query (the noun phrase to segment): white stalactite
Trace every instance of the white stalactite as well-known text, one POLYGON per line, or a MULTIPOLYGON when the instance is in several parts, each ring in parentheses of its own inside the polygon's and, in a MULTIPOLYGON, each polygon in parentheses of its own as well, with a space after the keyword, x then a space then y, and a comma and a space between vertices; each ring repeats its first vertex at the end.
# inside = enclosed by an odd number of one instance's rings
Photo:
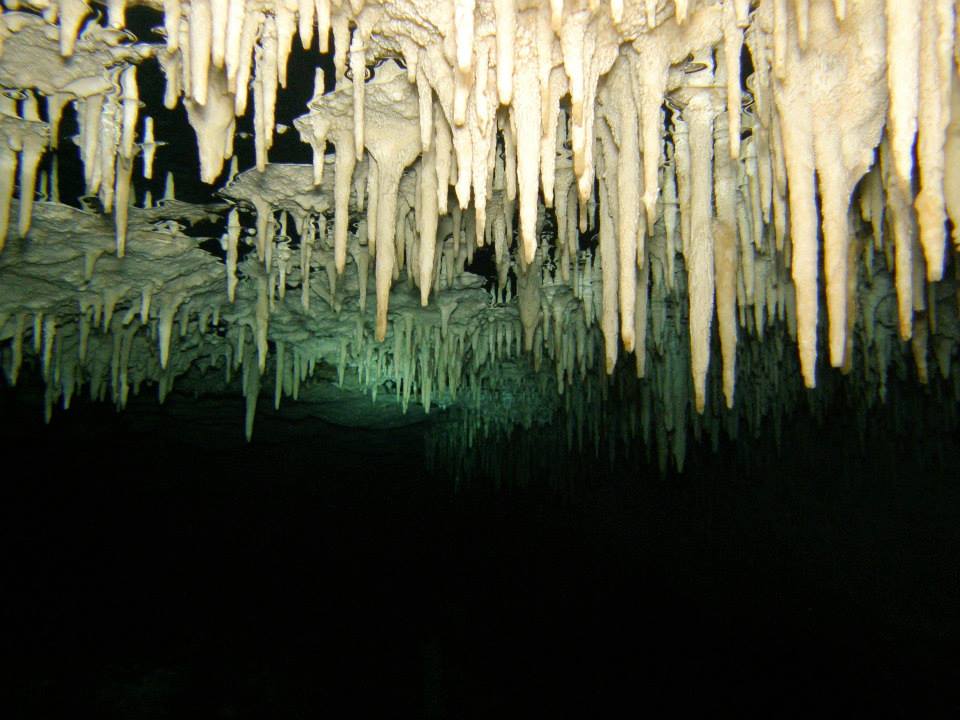
POLYGON ((708 88, 702 90, 694 89, 682 113, 689 124, 690 160, 690 233, 689 248, 686 255, 690 312, 689 327, 691 362, 696 411, 703 413, 706 399, 706 379, 710 356, 710 335, 715 302, 714 245, 712 222, 712 194, 713 118, 721 110, 716 97, 708 88))
POLYGON ((599 253, 602 281, 602 308, 601 327, 604 343, 605 370, 607 374, 612 374, 617 361, 619 341, 619 323, 617 243, 613 219, 610 215, 611 207, 605 178, 600 180, 600 196, 599 253))
POLYGON ((238 279, 236 274, 238 257, 238 244, 242 229, 239 220, 239 213, 235 208, 230 211, 228 216, 227 229, 226 266, 227 292, 227 296, 230 303, 235 302, 238 279))
POLYGON ((474 42, 474 22, 475 0, 454 0, 454 22, 456 33, 456 49, 457 69, 466 76, 472 68, 472 58, 474 42))
POLYGON ((351 187, 350 180, 356 164, 352 136, 348 133, 342 133, 337 136, 335 143, 337 150, 335 158, 334 200, 335 206, 334 240, 335 258, 335 265, 338 273, 342 273, 345 266, 347 247, 347 235, 349 220, 349 203, 351 187))
POLYGON ((12 150, 4 144, 0 144, 0 252, 4 247, 7 239, 9 224, 10 207, 14 192, 17 163, 17 153, 12 150))
POLYGON ((315 0, 317 23, 319 52, 324 53, 328 52, 329 46, 329 36, 331 24, 331 13, 330 0, 315 0))
POLYGON ((953 225, 952 240, 955 249, 960 249, 960 79, 955 72, 951 74, 949 109, 950 121, 947 127, 944 151, 945 160, 944 181, 944 193, 947 212, 953 225))
POLYGON ((142 160, 143 164, 143 177, 146 179, 152 179, 153 175, 153 166, 157 145, 154 134, 154 122, 152 116, 146 116, 144 120, 143 138, 142 147, 143 156, 142 160))
POLYGON ((236 82, 237 74, 240 63, 240 55, 246 21, 245 0, 228 0, 227 13, 226 42, 223 63, 227 72, 228 85, 232 91, 236 92, 236 82))
POLYGON ((28 234, 31 226, 37 171, 46 145, 46 138, 34 133, 27 133, 22 141, 19 163, 20 202, 18 224, 18 236, 22 238, 28 234))
POLYGON ((365 79, 365 48, 359 32, 355 31, 351 40, 349 54, 353 86, 354 141, 356 157, 362 158, 364 153, 364 101, 365 79))
POLYGON ((293 37, 296 32, 296 23, 295 19, 297 0, 277 0, 275 6, 275 22, 277 34, 277 45, 275 66, 280 87, 286 88, 287 82, 287 62, 292 49, 293 37))
POLYGON ((605 116, 616 124, 619 147, 617 155, 616 176, 618 264, 619 277, 618 282, 620 322, 620 336, 627 352, 633 352, 635 343, 634 315, 636 303, 636 272, 638 261, 645 256, 643 246, 645 235, 640 225, 641 193, 643 189, 640 173, 639 129, 631 82, 628 76, 630 66, 626 61, 615 65, 610 77, 609 96, 607 101, 611 103, 611 112, 605 116))
POLYGON ((419 232, 420 236, 420 275, 419 280, 422 307, 427 307, 432 283, 436 246, 438 219, 437 202, 437 178, 435 164, 435 154, 427 151, 421 158, 420 179, 421 185, 420 189, 421 205, 419 216, 420 220, 419 232))
POLYGON ((494 5, 496 20, 496 56, 497 90, 500 104, 509 106, 513 98, 513 87, 516 17, 515 0, 495 0, 494 5))
POLYGON ((193 99, 201 106, 206 104, 208 71, 210 63, 213 26, 212 21, 211 0, 191 0, 191 12, 189 20, 189 42, 191 83, 193 99))
POLYGON ((131 199, 131 187, 134 162, 132 158, 127 158, 119 155, 117 161, 114 220, 115 224, 115 236, 117 253, 118 257, 124 257, 126 248, 128 216, 131 199))
POLYGON ((122 156, 127 159, 133 159, 136 127, 139 111, 139 94, 136 75, 136 66, 130 66, 121 73, 121 85, 123 100, 122 132, 120 150, 122 156))
POLYGON ((723 9, 724 61, 726 81, 727 103, 727 115, 729 126, 729 154, 732 159, 739 159, 740 153, 741 123, 740 113, 741 109, 741 65, 740 60, 743 42, 743 33, 738 24, 735 10, 733 6, 733 0, 726 0, 723 9))
POLYGON ((223 71, 208 65, 209 76, 206 84, 208 88, 206 103, 202 105, 190 99, 185 100, 189 121, 196 134, 200 158, 201 178, 203 182, 213 183, 222 172, 224 160, 232 153, 228 153, 232 143, 235 121, 233 96, 229 93, 223 71))
POLYGON ((913 146, 916 133, 919 98, 919 86, 921 0, 885 0, 887 45, 887 58, 896 58, 895 62, 887 62, 890 98, 889 129, 896 177, 904 189, 910 188, 913 166, 913 146))
POLYGON ((210 0, 211 12, 211 58, 214 65, 218 68, 223 68, 225 63, 227 36, 227 28, 229 21, 229 0, 210 0))
POLYGON ((918 131, 917 151, 920 189, 915 202, 921 246, 926 263, 926 279, 931 282, 941 281, 943 274, 946 244, 945 229, 946 210, 944 196, 944 149, 950 116, 951 81, 954 75, 953 50, 955 42, 955 8, 950 0, 923 3, 921 23, 918 131))
POLYGON ((517 87, 524 88, 522 93, 517 94, 511 107, 511 121, 515 132, 517 152, 517 185, 519 196, 520 231, 524 262, 530 265, 537 250, 536 224, 540 178, 541 99, 540 94, 544 89, 540 88, 536 72, 537 66, 535 36, 527 23, 520 24, 521 38, 518 47, 518 61, 515 71, 517 87))
POLYGON ((125 26, 126 0, 108 0, 107 4, 108 14, 108 26, 114 29, 123 29, 125 26))
POLYGON ((90 12, 90 6, 83 0, 61 0, 59 4, 59 42, 60 54, 67 59, 73 55, 79 31, 84 19, 90 12))

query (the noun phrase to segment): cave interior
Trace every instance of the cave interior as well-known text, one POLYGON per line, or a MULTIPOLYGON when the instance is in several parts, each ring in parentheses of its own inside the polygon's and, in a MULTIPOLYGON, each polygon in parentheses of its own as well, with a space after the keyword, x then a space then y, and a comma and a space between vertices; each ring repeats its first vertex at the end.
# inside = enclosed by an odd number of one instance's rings
POLYGON ((81 709, 103 718, 385 716, 439 717, 606 716, 625 703, 636 712, 706 708, 789 716, 845 712, 911 715, 960 713, 960 432, 960 41, 954 0, 4 0, 0 23, 0 412, 5 662, 0 701, 16 717, 60 717, 81 709))

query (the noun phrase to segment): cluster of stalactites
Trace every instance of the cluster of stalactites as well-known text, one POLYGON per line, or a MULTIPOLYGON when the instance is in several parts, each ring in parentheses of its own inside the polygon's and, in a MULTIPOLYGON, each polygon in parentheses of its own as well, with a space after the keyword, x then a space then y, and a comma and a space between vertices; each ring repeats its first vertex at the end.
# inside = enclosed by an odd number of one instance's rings
MULTIPOLYGON (((826 290, 830 364, 849 368, 856 311, 851 304, 862 263, 857 240, 850 235, 855 190, 871 166, 874 174, 860 187, 861 207, 877 238, 892 228, 901 338, 909 340, 924 282, 938 282, 945 266, 947 211, 960 218, 960 179, 945 158, 959 152, 950 120, 951 93, 956 85, 954 10, 952 2, 918 2, 905 20, 898 2, 725 2, 625 5, 454 3, 451 24, 438 24, 443 42, 420 44, 431 35, 419 27, 388 39, 378 24, 378 5, 370 4, 350 19, 357 24, 348 49, 353 85, 342 82, 347 60, 338 46, 338 93, 353 93, 350 106, 318 93, 300 133, 321 158, 329 140, 337 147, 337 188, 348 188, 357 157, 386 158, 395 177, 412 163, 438 196, 427 212, 444 214, 451 186, 460 207, 473 209, 478 246, 488 237, 483 229, 518 211, 520 262, 531 263, 537 248, 538 202, 554 208, 561 230, 575 214, 582 232, 598 217, 607 370, 612 371, 621 344, 629 353, 642 343, 649 282, 647 237, 662 223, 672 252, 682 254, 688 274, 689 336, 697 410, 703 410, 714 317, 720 333, 725 401, 733 402, 738 308, 753 303, 757 255, 776 256, 778 268, 790 271, 789 303, 795 308, 800 364, 807 387, 816 384, 819 268, 826 290), (410 112, 397 112, 385 121, 373 100, 377 82, 363 83, 360 72, 381 51, 395 54, 399 46, 410 87, 404 101, 417 103, 418 139, 410 112), (741 88, 741 54, 746 43, 755 71, 741 88), (911 147, 918 147, 915 181, 911 147), (383 126, 393 131, 385 144, 383 126)), ((378 256, 378 336, 385 332, 387 292, 395 260, 388 244, 378 256)), ((366 186, 369 207, 396 190, 371 181, 366 186)), ((394 225, 381 217, 376 228, 394 225)))
POLYGON ((44 150, 49 140, 49 125, 41 121, 35 95, 28 90, 19 104, 12 98, 0 96, 0 252, 4 248, 9 230, 9 223, 11 204, 17 183, 26 190, 22 192, 16 227, 19 236, 24 237, 30 229, 34 191, 38 169, 44 150))
MULTIPOLYGON (((297 397, 319 363, 335 367, 341 385, 356 372, 356 384, 375 396, 388 387, 404 410, 414 401, 426 409, 454 404, 468 409, 464 438, 470 441, 565 415, 568 443, 579 448, 592 436, 595 446, 610 428, 604 319, 610 298, 600 252, 578 251, 565 269, 561 248, 540 246, 532 264, 517 273, 515 294, 511 282, 485 293, 479 278, 461 274, 465 227, 457 228, 461 250, 446 248, 432 307, 420 308, 411 294, 416 272, 394 288, 388 338, 378 343, 364 310, 363 264, 370 250, 351 234, 349 272, 338 276, 325 216, 300 216, 301 253, 292 253, 284 211, 276 224, 268 217, 270 257, 265 267, 254 252, 233 270, 233 299, 222 293, 222 265, 174 231, 180 253, 165 250, 163 236, 137 237, 130 254, 121 261, 109 256, 109 243, 81 232, 65 262, 48 230, 39 234, 20 258, 0 255, 0 341, 0 363, 13 385, 30 345, 45 381, 47 416, 59 399, 66 407, 85 384, 93 398, 111 398, 121 408, 143 382, 155 382, 161 402, 183 372, 223 370, 227 385, 238 370, 246 403, 246 433, 250 436, 265 377, 272 379, 275 405, 285 396, 297 397), (325 271, 327 282, 309 282, 311 268, 325 271), (83 267, 75 289, 50 278, 69 279, 83 267), (299 299, 288 292, 300 285, 299 299), (40 285, 56 295, 34 291, 40 285)), ((660 463, 682 469, 690 431, 735 437, 739 427, 756 434, 809 397, 802 394, 796 357, 785 348, 798 337, 796 307, 785 253, 768 242, 759 250, 743 248, 753 273, 738 269, 736 329, 748 340, 738 345, 739 373, 753 381, 739 384, 733 413, 724 410, 721 372, 716 364, 710 367, 705 416, 699 419, 691 370, 689 275, 667 237, 659 228, 647 241, 649 277, 637 323, 636 371, 648 380, 633 386, 639 403, 620 429, 657 450, 660 463)), ((912 364, 925 382, 929 350, 942 376, 948 378, 960 335, 955 280, 947 280, 923 300, 925 314, 908 349, 897 342, 893 245, 889 237, 884 244, 864 243, 864 275, 851 300, 860 353, 859 371, 848 377, 849 393, 867 405, 885 395, 887 378, 912 364)), ((241 232, 237 211, 231 212, 228 228, 235 256, 241 232)), ((415 258, 414 232, 406 230, 405 253, 415 258)), ((134 226, 143 229, 144 210, 136 212, 134 226)), ((960 393, 956 372, 953 393, 960 393)), ((252 232, 246 242, 259 243, 252 232)))
POLYGON ((130 43, 130 38, 113 24, 104 28, 94 18, 83 25, 91 9, 85 3, 69 0, 58 4, 46 2, 23 3, 24 7, 42 10, 42 16, 16 10, 18 3, 4 3, 9 11, 0 15, 0 85, 19 90, 16 97, 9 93, 0 102, 2 120, 0 158, 0 251, 7 237, 10 201, 14 193, 14 181, 19 165, 20 207, 16 233, 22 238, 29 232, 38 168, 47 149, 54 152, 51 172, 41 176, 41 196, 58 200, 57 152, 63 109, 71 103, 76 111, 79 133, 75 140, 79 144, 87 195, 97 195, 106 212, 114 211, 117 254, 124 255, 134 157, 143 149, 145 174, 149 177, 155 145, 149 118, 145 124, 141 143, 135 142, 140 104, 135 65, 149 55, 150 47, 130 43), (41 122, 39 99, 44 99, 46 120, 41 122))
MULTIPOLYGON (((733 402, 738 310, 754 288, 755 255, 774 245, 779 268, 789 270, 801 372, 808 388, 816 383, 820 272, 826 292, 829 362, 839 368, 851 363, 855 289, 862 275, 860 243, 850 232, 854 194, 875 239, 892 234, 900 337, 910 339, 917 314, 925 311, 923 283, 940 281, 946 262, 946 219, 960 223, 960 125, 956 62, 956 10, 952 0, 726 0, 514 2, 510 0, 437 0, 433 2, 305 0, 164 0, 166 46, 157 55, 168 77, 167 107, 183 98, 197 135, 203 180, 213 182, 233 152, 234 118, 245 113, 252 86, 257 168, 264 170, 273 136, 277 91, 285 85, 293 38, 325 52, 332 33, 337 92, 349 92, 349 101, 304 134, 322 160, 329 139, 337 148, 335 267, 341 273, 346 257, 346 210, 358 168, 366 167, 367 230, 375 262, 378 340, 386 338, 389 292, 402 263, 396 216, 406 169, 416 167, 416 229, 424 258, 435 248, 439 216, 470 208, 478 246, 492 236, 512 241, 513 212, 517 211, 521 271, 537 257, 540 203, 554 210, 559 227, 575 216, 581 233, 597 219, 606 368, 612 372, 621 345, 629 352, 642 347, 648 300, 650 235, 662 225, 670 256, 681 254, 688 274, 689 340, 695 407, 704 409, 713 321, 720 332, 725 401, 733 402), (402 59, 407 90, 378 97, 377 80, 366 83, 366 68, 385 55, 402 59), (741 54, 746 44, 755 71, 741 88, 741 54)), ((59 52, 69 56, 89 7, 81 0, 32 4, 59 26, 59 52)), ((134 126, 114 121, 118 184, 128 166, 134 126)), ((129 72, 120 82, 123 113, 135 108, 135 80, 129 72)), ((433 262, 419 262, 422 302, 429 300, 433 262)), ((108 3, 108 26, 123 28, 124 2, 108 3)), ((310 108, 321 115, 326 96, 318 93, 310 108)))
MULTIPOLYGON (((618 275, 603 272, 603 241, 596 251, 575 251, 569 263, 565 231, 550 240, 541 244, 533 262, 524 269, 518 249, 514 251, 515 293, 511 282, 492 292, 490 306, 471 310, 446 281, 431 290, 436 294, 433 312, 394 303, 386 342, 375 343, 362 308, 356 318, 356 331, 340 337, 336 363, 341 383, 348 370, 356 369, 358 383, 376 397, 388 382, 404 410, 414 400, 428 410, 435 403, 457 403, 474 409, 465 431, 470 439, 552 417, 561 398, 577 439, 600 432, 603 409, 587 410, 601 394, 591 383, 605 374, 609 339, 617 335, 604 325, 608 306, 618 304, 617 294, 608 290, 618 275), (487 413, 479 410, 499 392, 507 393, 520 416, 492 404, 487 413), (531 364, 517 382, 512 368, 531 364), (528 391, 528 402, 516 402, 528 391)), ((734 346, 731 361, 709 367, 702 400, 692 378, 693 356, 688 330, 693 312, 680 218, 660 223, 646 241, 645 274, 638 274, 635 357, 637 374, 647 378, 642 437, 657 448, 661 464, 683 467, 689 428, 697 428, 700 401, 710 417, 705 427, 715 441, 720 431, 733 438, 741 424, 757 435, 770 417, 779 423, 787 409, 802 401, 799 362, 784 350, 798 338, 796 294, 791 278, 789 240, 779 248, 771 234, 756 244, 747 206, 736 217, 738 232, 730 311, 733 332, 750 341, 734 346), (736 414, 725 415, 721 408, 734 406, 731 368, 740 363, 739 375, 753 380, 738 387, 736 414)), ((923 317, 908 348, 897 343, 894 245, 892 235, 874 238, 868 221, 856 221, 854 239, 860 274, 850 286, 851 335, 858 338, 857 372, 847 379, 853 394, 868 404, 884 397, 890 373, 902 375, 908 355, 920 380, 927 383, 929 359, 947 379, 960 336, 953 278, 921 298, 923 317)), ((346 306, 337 291, 344 283, 337 271, 328 218, 321 216, 299 225, 301 253, 326 270, 330 295, 321 295, 334 313, 346 306)), ((412 291, 417 277, 416 204, 407 192, 399 193, 397 246, 408 259, 405 283, 412 291)), ((297 393, 296 369, 311 357, 310 350, 291 342, 277 359, 275 398, 297 393)), ((438 233, 446 239, 444 256, 456 257, 474 244, 472 208, 438 233)), ((362 217, 356 232, 347 234, 349 268, 365 274, 371 250, 362 217)), ((267 237, 286 238, 282 211, 279 227, 273 225, 274 207, 257 213, 266 219, 267 237)), ((737 185, 746 196, 752 187, 744 164, 737 173, 737 185)), ((309 278, 309 268, 296 268, 296 255, 289 256, 294 264, 287 277, 309 278)), ((267 266, 276 269, 278 253, 275 249, 267 266)), ((454 264, 454 279, 462 270, 462 258, 454 264)), ((416 187, 415 173, 408 174, 409 189, 416 187)), ((865 193, 858 202, 868 218, 865 193)), ((604 172, 605 182, 616 184, 617 178, 604 172)), ((855 368, 852 350, 845 369, 855 368)), ((356 306, 362 306, 366 293, 362 290, 356 306)), ((866 185, 880 180, 871 172, 866 185)), ((727 349, 719 332, 721 355, 727 349)), ((597 158, 607 161, 602 147, 597 158)))

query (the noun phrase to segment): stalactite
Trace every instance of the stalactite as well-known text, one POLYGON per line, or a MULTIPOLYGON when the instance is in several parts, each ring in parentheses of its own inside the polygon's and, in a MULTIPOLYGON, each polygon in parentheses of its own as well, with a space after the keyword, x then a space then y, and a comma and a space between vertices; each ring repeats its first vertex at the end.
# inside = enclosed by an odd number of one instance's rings
POLYGON ((696 410, 702 413, 705 403, 706 378, 709 359, 710 332, 714 310, 714 240, 711 222, 712 208, 713 119, 722 109, 717 94, 707 86, 690 88, 687 96, 677 98, 683 105, 682 113, 690 128, 690 240, 685 256, 689 277, 690 321, 689 330, 691 349, 691 368, 694 385, 696 410))

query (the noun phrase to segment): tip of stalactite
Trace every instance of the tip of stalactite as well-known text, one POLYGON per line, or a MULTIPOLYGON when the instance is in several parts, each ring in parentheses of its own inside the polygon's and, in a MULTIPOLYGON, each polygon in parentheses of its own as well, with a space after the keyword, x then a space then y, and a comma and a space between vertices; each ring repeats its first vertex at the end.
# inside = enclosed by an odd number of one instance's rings
POLYGON ((528 266, 532 265, 535 259, 537 251, 537 242, 535 238, 532 241, 523 243, 523 257, 524 263, 528 266))
POLYGON ((29 234, 31 223, 28 215, 25 219, 21 219, 18 223, 18 227, 17 232, 18 239, 26 239, 29 234))

